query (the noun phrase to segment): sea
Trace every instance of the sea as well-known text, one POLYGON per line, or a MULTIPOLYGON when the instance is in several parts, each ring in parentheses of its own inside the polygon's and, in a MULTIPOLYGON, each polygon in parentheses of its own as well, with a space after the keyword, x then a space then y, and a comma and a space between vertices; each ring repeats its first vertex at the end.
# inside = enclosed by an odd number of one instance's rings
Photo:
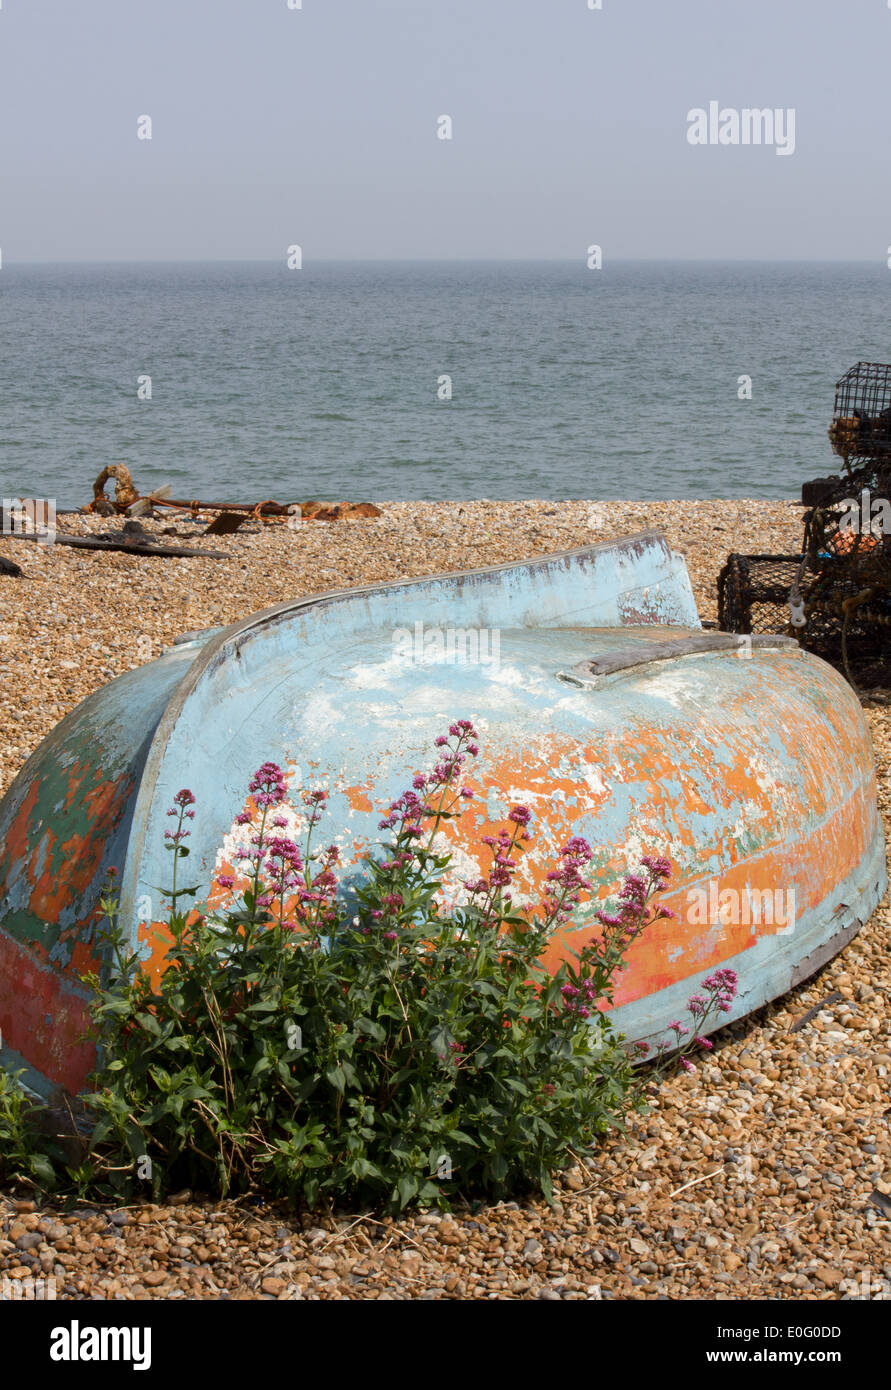
POLYGON ((205 501, 446 499, 794 497, 805 479, 836 471, 827 437, 837 377, 859 360, 891 361, 891 271, 881 263, 615 262, 591 270, 581 262, 467 262, 267 263, 4 264, 0 270, 0 496, 50 497, 61 511, 90 501, 95 475, 111 463, 126 463, 142 494, 168 483, 172 496, 205 501))

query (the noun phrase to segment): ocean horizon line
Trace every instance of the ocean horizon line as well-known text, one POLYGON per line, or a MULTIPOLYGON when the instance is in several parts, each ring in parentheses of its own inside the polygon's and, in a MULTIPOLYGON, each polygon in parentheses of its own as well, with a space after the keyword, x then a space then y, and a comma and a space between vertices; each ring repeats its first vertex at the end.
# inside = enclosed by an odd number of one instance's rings
MULTIPOLYGON (((810 265, 845 266, 888 268, 886 256, 869 258, 773 257, 624 257, 608 255, 600 272, 608 265, 714 265, 718 266, 763 265, 791 266, 810 265)), ((353 266, 368 265, 427 265, 444 266, 477 265, 539 265, 584 266, 585 256, 574 257, 330 257, 320 257, 307 262, 300 268, 305 270, 314 266, 347 265, 353 266)), ((287 265, 286 255, 273 258, 249 257, 179 257, 135 259, 120 258, 55 260, 51 259, 21 260, 9 257, 8 252, 2 268, 45 266, 49 267, 104 266, 250 265, 265 266, 287 265)))

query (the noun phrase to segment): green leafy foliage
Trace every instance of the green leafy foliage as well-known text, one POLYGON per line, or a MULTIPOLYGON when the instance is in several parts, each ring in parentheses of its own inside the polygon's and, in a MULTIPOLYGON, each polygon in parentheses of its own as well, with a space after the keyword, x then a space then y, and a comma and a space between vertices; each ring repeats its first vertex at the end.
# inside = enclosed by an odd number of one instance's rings
POLYGON ((65 1156, 64 1146, 58 1143, 35 1123, 36 1118, 34 1101, 19 1080, 23 1072, 10 1073, 0 1069, 0 1185, 22 1184, 51 1192, 58 1185, 58 1172, 64 1170, 65 1156))
MULTIPOLYGON (((493 857, 490 874, 469 887, 465 905, 443 910, 439 891, 450 857, 433 849, 436 832, 470 798, 460 768, 478 752, 470 724, 463 720, 438 742, 438 763, 383 816, 383 852, 365 861, 365 879, 347 915, 335 874, 336 849, 311 850, 313 830, 325 812, 325 792, 304 793, 305 843, 301 849, 282 833, 288 791, 279 768, 266 763, 251 783, 250 845, 244 869, 225 909, 212 911, 175 883, 193 797, 185 790, 176 797, 177 831, 168 833, 174 863, 166 967, 155 986, 126 947, 108 894, 105 939, 113 964, 105 979, 91 977, 95 1026, 102 1061, 83 1103, 95 1118, 87 1158, 67 1181, 119 1201, 151 1191, 156 1198, 185 1186, 219 1196, 256 1190, 302 1203, 356 1202, 398 1211, 413 1203, 446 1205, 457 1197, 494 1197, 540 1189, 550 1199, 553 1174, 646 1104, 630 1055, 602 1012, 627 945, 661 910, 649 902, 668 876, 666 861, 647 861, 644 874, 627 878, 616 917, 597 912, 603 931, 572 961, 550 976, 539 964, 545 943, 590 889, 581 872, 592 851, 579 839, 564 848, 539 911, 515 911, 510 888, 531 815, 524 806, 511 809, 507 827, 486 841, 493 857)), ((26 1147, 14 1094, 0 1078, 0 1171, 13 1174, 29 1162, 32 1181, 41 1178, 26 1147)))

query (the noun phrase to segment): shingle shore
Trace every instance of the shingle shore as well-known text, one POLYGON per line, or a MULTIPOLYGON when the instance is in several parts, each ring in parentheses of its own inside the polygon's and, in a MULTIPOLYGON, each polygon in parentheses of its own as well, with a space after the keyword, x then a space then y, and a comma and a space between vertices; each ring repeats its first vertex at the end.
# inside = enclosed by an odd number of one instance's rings
MULTIPOLYGON (((0 1276, 52 1275, 61 1298, 697 1298, 788 1298, 891 1297, 891 1164, 889 908, 885 905, 839 958, 785 999, 717 1036, 715 1051, 695 1075, 674 1076, 663 1085, 654 1114, 636 1123, 630 1144, 613 1143, 565 1177, 555 1209, 542 1202, 381 1222, 358 1213, 300 1221, 265 1206, 190 1202, 63 1215, 0 1197, 0 1276), (792 1034, 790 1024, 835 990, 841 997, 792 1034)), ((381 519, 282 526, 201 541, 197 523, 167 517, 145 525, 155 532, 175 524, 180 543, 227 551, 228 561, 153 559, 0 541, 0 552, 23 566, 23 579, 0 578, 0 790, 5 789, 32 750, 69 709, 112 677, 151 658, 183 631, 232 621, 282 600, 338 587, 523 559, 649 528, 661 529, 685 556, 702 618, 716 618, 715 580, 729 550, 791 554, 799 544, 801 507, 789 501, 388 503, 381 519)), ((878 699, 867 706, 878 761, 882 812, 891 833, 888 781, 891 716, 878 699)), ((75 534, 103 531, 115 523, 66 516, 59 525, 75 534)))

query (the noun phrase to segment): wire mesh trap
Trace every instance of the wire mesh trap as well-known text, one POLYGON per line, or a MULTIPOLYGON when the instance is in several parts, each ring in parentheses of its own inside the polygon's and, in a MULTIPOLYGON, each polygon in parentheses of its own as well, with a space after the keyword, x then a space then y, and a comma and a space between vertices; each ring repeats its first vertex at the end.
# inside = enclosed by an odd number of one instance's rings
POLYGON ((859 362, 836 383, 834 418, 829 433, 833 448, 845 461, 844 473, 815 479, 801 487, 804 506, 802 552, 798 555, 730 555, 718 578, 719 625, 727 631, 746 633, 776 632, 797 636, 801 646, 837 666, 855 686, 891 685, 891 365, 859 362))
POLYGON ((832 423, 828 429, 833 451, 846 460, 857 458, 891 457, 891 365, 859 362, 836 383, 835 402, 832 423))

